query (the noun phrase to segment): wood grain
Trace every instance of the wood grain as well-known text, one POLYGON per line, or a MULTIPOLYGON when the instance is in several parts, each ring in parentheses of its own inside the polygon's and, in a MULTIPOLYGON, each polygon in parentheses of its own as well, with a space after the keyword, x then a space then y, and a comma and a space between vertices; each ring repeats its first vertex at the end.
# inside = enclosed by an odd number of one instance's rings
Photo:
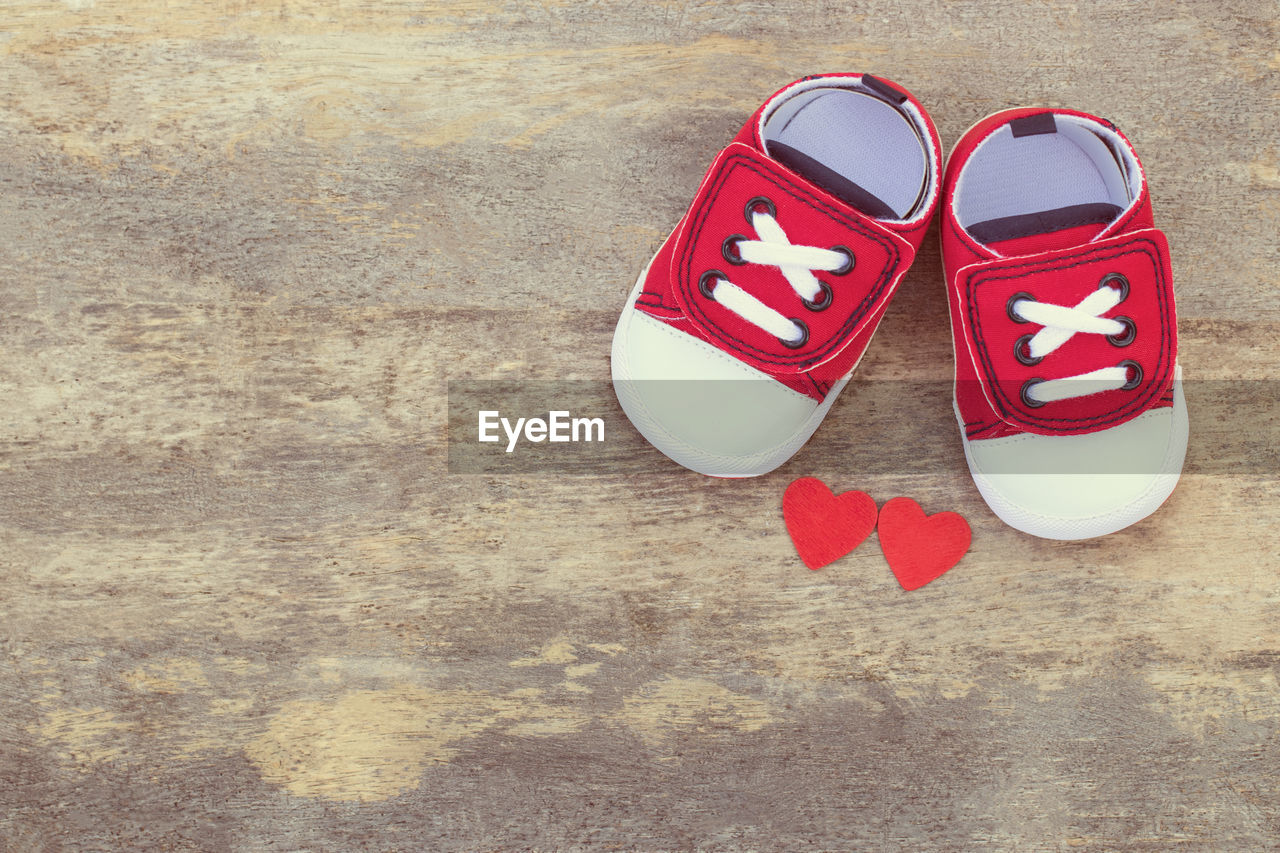
MULTIPOLYGON (((235 0, 20 0, 0 7, 0 662, 0 847, 12 850, 466 850, 509 849, 1260 850, 1280 839, 1280 560, 1277 470, 1266 391, 1280 375, 1280 5, 1274 2, 803 3, 235 0), (607 379, 611 328, 632 279, 683 211, 709 160, 765 96, 794 77, 820 70, 872 70, 907 84, 931 109, 946 144, 988 111, 1019 104, 1071 105, 1112 118, 1133 138, 1149 173, 1158 218, 1173 246, 1187 380, 1207 380, 1193 409, 1190 472, 1158 515, 1116 535, 1080 544, 1036 540, 1002 526, 969 481, 945 396, 904 396, 891 411, 864 412, 844 398, 811 443, 779 472, 747 482, 712 481, 679 469, 645 447, 617 474, 450 475, 446 462, 446 382, 461 379, 607 379), (802 568, 780 522, 781 492, 798 475, 966 514, 974 546, 956 570, 916 593, 899 590, 872 540, 821 573, 802 568), (850 470, 851 453, 870 444, 907 458, 936 453, 936 470, 850 470)), ((944 380, 951 362, 935 237, 929 237, 859 374, 870 379, 944 380)))

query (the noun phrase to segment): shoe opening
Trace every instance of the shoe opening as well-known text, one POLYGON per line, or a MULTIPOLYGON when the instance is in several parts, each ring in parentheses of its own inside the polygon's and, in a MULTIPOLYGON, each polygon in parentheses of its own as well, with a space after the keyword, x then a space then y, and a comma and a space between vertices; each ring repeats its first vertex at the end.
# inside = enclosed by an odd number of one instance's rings
POLYGON ((1009 122, 983 140, 965 162, 954 192, 954 208, 958 221, 979 244, 997 245, 1061 232, 1067 246, 1090 239, 1119 217, 1135 199, 1141 185, 1140 168, 1117 134, 1096 121, 1081 117, 1045 112, 1022 117, 1009 122))
POLYGON ((899 93, 877 80, 863 76, 862 89, 832 86, 803 89, 777 105, 765 118, 761 131, 767 154, 872 218, 891 220, 907 219, 921 206, 929 180, 929 153, 915 123, 895 102, 899 93))

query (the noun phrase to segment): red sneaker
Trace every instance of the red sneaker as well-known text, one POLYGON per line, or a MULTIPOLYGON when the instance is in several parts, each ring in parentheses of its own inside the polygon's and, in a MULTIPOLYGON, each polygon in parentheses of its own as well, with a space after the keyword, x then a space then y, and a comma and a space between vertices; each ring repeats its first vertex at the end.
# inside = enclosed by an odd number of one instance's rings
POLYGON ((613 340, 612 373, 620 403, 635 426, 651 443, 682 466, 723 478, 753 476, 772 470, 792 456, 814 432, 860 360, 898 284, 918 249, 940 193, 940 145, 934 125, 921 104, 895 84, 869 75, 809 76, 782 89, 760 108, 711 165, 689 209, 638 280, 623 311, 613 340))
POLYGON ((995 513, 1014 528, 1050 539, 1081 539, 1115 532, 1153 513, 1172 492, 1183 466, 1188 429, 1177 358, 1177 330, 1168 245, 1155 226, 1143 167, 1128 140, 1108 121, 1073 110, 1015 109, 991 115, 966 132, 947 161, 941 235, 956 361, 955 406, 968 463, 978 489, 995 513))

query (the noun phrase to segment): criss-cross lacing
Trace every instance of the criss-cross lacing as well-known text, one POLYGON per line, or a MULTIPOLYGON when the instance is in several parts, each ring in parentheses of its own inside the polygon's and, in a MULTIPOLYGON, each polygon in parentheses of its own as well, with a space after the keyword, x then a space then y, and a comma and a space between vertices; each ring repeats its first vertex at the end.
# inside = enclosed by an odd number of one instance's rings
MULTIPOLYGON (((1129 317, 1106 318, 1101 316, 1127 298, 1130 284, 1123 275, 1112 273, 1104 277, 1095 292, 1072 307, 1040 302, 1027 293, 1017 293, 1007 302, 1007 313, 1014 322, 1028 322, 1044 326, 1038 332, 1022 336, 1015 344, 1015 357, 1025 365, 1037 364, 1079 333, 1105 335, 1111 344, 1118 347, 1128 346, 1136 337, 1136 325, 1129 317)), ((1034 408, 1049 403, 1117 389, 1132 390, 1142 382, 1142 370, 1136 361, 1124 360, 1115 366, 1102 368, 1078 375, 1051 380, 1031 379, 1022 386, 1021 396, 1024 403, 1034 408)))
MULTIPOLYGON (((777 267, 809 311, 822 311, 831 304, 833 297, 831 287, 820 281, 813 273, 820 270, 841 276, 851 270, 855 262, 853 253, 846 247, 825 248, 793 244, 777 221, 775 206, 767 199, 760 197, 751 200, 746 207, 745 216, 760 239, 752 240, 740 234, 731 235, 723 243, 722 252, 726 260, 732 265, 757 264, 777 267)), ((708 270, 698 280, 701 292, 741 318, 778 338, 786 346, 797 349, 808 341, 808 327, 802 320, 782 314, 735 284, 721 270, 708 270)))

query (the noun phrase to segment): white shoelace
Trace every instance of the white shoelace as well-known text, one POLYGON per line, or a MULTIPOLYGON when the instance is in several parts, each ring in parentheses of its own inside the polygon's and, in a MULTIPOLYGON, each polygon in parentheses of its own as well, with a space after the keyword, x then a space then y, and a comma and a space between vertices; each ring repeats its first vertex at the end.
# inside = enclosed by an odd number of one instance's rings
MULTIPOLYGON (((816 303, 823 294, 824 286, 812 272, 816 270, 831 272, 843 270, 851 264, 852 254, 825 248, 793 244, 772 214, 757 210, 752 212, 751 223, 760 239, 736 241, 737 254, 744 262, 778 267, 797 295, 808 302, 816 303)), ((807 339, 807 327, 770 307, 724 277, 716 276, 705 285, 716 301, 746 321, 760 328, 789 345, 798 346, 807 339)))
MULTIPOLYGON (((1124 296, 1122 290, 1108 285, 1101 287, 1074 306, 1069 307, 1022 298, 1011 301, 1010 312, 1025 321, 1044 326, 1041 330, 1020 340, 1019 346, 1025 341, 1030 358, 1036 361, 1053 352, 1079 333, 1098 334, 1116 337, 1124 336, 1132 327, 1124 322, 1099 316, 1119 304, 1124 296)), ((1141 371, 1135 363, 1127 361, 1117 366, 1103 368, 1070 377, 1029 382, 1024 388, 1023 395, 1035 404, 1054 402, 1132 386, 1131 370, 1141 371)))

